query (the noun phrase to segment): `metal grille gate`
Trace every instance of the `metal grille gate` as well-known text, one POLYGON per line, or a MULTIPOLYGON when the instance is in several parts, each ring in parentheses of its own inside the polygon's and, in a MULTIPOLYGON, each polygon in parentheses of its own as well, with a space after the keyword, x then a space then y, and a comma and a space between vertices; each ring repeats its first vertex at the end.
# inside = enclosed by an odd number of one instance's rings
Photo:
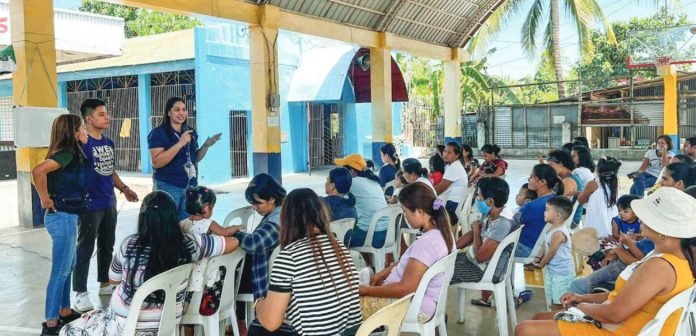
POLYGON ((333 165, 335 158, 342 156, 344 137, 342 130, 343 112, 340 104, 317 104, 308 102, 307 106, 309 121, 309 170, 324 166, 333 165))
POLYGON ((232 110, 229 115, 230 125, 230 156, 232 171, 232 177, 244 177, 248 176, 248 166, 247 162, 248 156, 248 127, 247 120, 249 111, 241 110, 232 110))
POLYGON ((186 71, 159 73, 151 75, 151 116, 150 120, 152 129, 160 124, 165 113, 165 108, 167 100, 172 97, 179 97, 185 100, 188 113, 187 124, 193 128, 196 127, 195 85, 195 75, 194 70, 184 70, 186 71))
POLYGON ((140 171, 140 141, 138 111, 138 99, 137 76, 120 76, 68 82, 68 110, 73 114, 80 115, 80 106, 86 98, 98 98, 105 101, 107 110, 110 114, 111 124, 109 128, 104 131, 104 135, 113 140, 115 145, 115 169, 125 171, 140 171))

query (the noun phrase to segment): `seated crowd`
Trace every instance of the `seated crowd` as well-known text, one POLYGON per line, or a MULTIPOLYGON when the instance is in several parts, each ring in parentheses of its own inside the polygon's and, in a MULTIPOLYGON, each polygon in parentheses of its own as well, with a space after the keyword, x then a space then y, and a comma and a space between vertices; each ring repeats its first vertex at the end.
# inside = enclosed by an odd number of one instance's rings
MULTIPOLYGON (((56 305, 61 335, 121 335, 136 291, 151 278, 181 265, 194 263, 190 279, 179 287, 176 302, 177 322, 191 308, 210 315, 218 309, 219 294, 202 276, 208 259, 242 249, 246 256, 240 269, 238 293, 253 295, 255 316, 249 326, 242 323, 244 306, 236 307, 241 332, 250 335, 354 335, 364 319, 416 290, 430 266, 455 252, 454 269, 434 277, 428 284, 416 319, 422 324, 434 318, 440 291, 450 284, 481 281, 487 267, 499 267, 511 258, 531 259, 525 270, 542 269, 546 301, 553 312, 540 313, 516 326, 515 335, 636 335, 669 299, 694 285, 696 270, 696 204, 691 187, 696 183, 696 172, 688 155, 672 155, 670 137, 659 137, 657 150, 650 150, 635 177, 632 195, 618 195, 619 160, 603 156, 595 162, 584 137, 541 158, 511 203, 510 186, 505 179, 508 163, 501 158, 499 146, 488 144, 481 147, 482 163, 475 159, 471 147, 450 141, 427 160, 427 168, 416 158, 401 159, 392 143, 379 148, 383 165, 376 174, 359 153, 334 160, 337 166, 327 174, 324 198, 306 187, 287 192, 279 182, 265 173, 253 177, 246 190, 245 199, 263 219, 253 228, 222 225, 211 219, 216 200, 215 192, 203 186, 187 188, 185 206, 189 216, 180 222, 176 202, 166 191, 155 191, 143 198, 136 232, 117 245, 108 280, 117 287, 108 308, 74 316, 64 306, 56 305), (390 225, 419 232, 410 244, 398 234, 402 248, 399 256, 389 256, 384 269, 375 269, 374 255, 363 254, 367 267, 359 272, 349 251, 370 241, 375 249, 383 248, 392 237, 387 237, 390 225), (522 226, 516 250, 507 252, 496 265, 489 265, 502 240, 522 226), (399 207, 403 218, 395 223, 383 217, 373 224, 375 213, 389 206, 399 207), (345 236, 335 237, 330 222, 342 219, 355 219, 355 224, 345 236), (593 272, 583 278, 578 276, 575 253, 585 253, 593 272), (188 307, 189 292, 207 292, 211 298, 197 307, 188 307)), ((140 335, 157 334, 164 300, 164 294, 156 291, 143 302, 136 327, 140 335)), ((492 293, 484 292, 472 304, 492 307, 492 293)), ((671 316, 661 334, 674 334, 679 321, 671 316)), ((531 291, 523 291, 516 297, 518 305, 530 299, 531 291)))

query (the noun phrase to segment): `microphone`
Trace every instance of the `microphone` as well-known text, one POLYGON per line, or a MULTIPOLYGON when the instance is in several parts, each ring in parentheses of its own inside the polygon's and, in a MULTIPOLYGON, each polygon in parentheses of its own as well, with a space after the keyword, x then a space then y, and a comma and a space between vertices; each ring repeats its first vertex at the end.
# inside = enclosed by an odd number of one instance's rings
MULTIPOLYGON (((182 133, 189 131, 194 131, 194 129, 187 124, 184 124, 182 127, 182 133)), ((191 136, 192 140, 196 140, 193 133, 191 133, 191 136)))

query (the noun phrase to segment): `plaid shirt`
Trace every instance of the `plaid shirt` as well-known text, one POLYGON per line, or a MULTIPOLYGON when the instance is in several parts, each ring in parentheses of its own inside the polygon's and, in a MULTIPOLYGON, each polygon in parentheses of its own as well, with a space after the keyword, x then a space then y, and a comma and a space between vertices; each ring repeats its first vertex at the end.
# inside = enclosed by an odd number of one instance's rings
POLYGON ((239 239, 241 248, 245 250, 247 254, 252 256, 252 277, 253 293, 254 299, 262 298, 267 295, 269 280, 269 263, 270 257, 275 247, 279 246, 279 219, 281 208, 279 205, 269 214, 264 217, 254 231, 250 233, 239 232, 235 236, 239 239))

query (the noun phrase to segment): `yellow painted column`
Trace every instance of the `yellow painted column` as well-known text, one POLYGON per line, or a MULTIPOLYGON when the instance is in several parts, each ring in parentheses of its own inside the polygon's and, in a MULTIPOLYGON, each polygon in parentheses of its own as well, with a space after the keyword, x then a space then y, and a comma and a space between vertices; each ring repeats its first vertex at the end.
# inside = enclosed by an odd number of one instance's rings
POLYGON ((444 62, 444 109, 445 143, 455 141, 461 144, 462 140, 461 119, 462 100, 461 95, 461 52, 455 48, 452 51, 452 59, 444 62))
MULTIPOLYGON (((52 1, 38 0, 12 0, 10 4, 11 37, 16 59, 17 67, 16 71, 13 75, 13 95, 15 105, 22 106, 45 107, 57 107, 58 103, 54 25, 54 17, 52 1)), ((43 160, 48 148, 19 147, 16 151, 19 222, 21 226, 30 227, 42 225, 43 221, 42 213, 38 196, 31 184, 31 169, 43 160)), ((44 129, 21 130, 22 132, 51 132, 44 129)))
POLYGON ((677 74, 673 65, 659 65, 657 68, 659 74, 663 76, 664 86, 664 134, 670 136, 674 145, 674 152, 678 152, 680 147, 679 143, 678 130, 677 103, 677 96, 678 92, 677 83, 677 74))
POLYGON ((380 33, 380 43, 381 47, 370 48, 370 74, 371 96, 372 120, 372 158, 377 166, 381 166, 380 147, 386 143, 392 143, 392 92, 391 69, 391 50, 386 47, 386 33, 380 33))
POLYGON ((278 60, 277 44, 279 7, 264 5, 258 8, 258 24, 249 27, 252 105, 253 170, 255 175, 259 173, 267 173, 280 181, 282 172, 281 166, 280 143, 280 106, 278 60))
POLYGON ((665 89, 664 114, 664 134, 672 138, 672 142, 674 145, 674 152, 679 153, 679 121, 677 117, 677 73, 674 68, 674 65, 667 65, 665 66, 660 66, 658 69, 664 81, 665 89))

